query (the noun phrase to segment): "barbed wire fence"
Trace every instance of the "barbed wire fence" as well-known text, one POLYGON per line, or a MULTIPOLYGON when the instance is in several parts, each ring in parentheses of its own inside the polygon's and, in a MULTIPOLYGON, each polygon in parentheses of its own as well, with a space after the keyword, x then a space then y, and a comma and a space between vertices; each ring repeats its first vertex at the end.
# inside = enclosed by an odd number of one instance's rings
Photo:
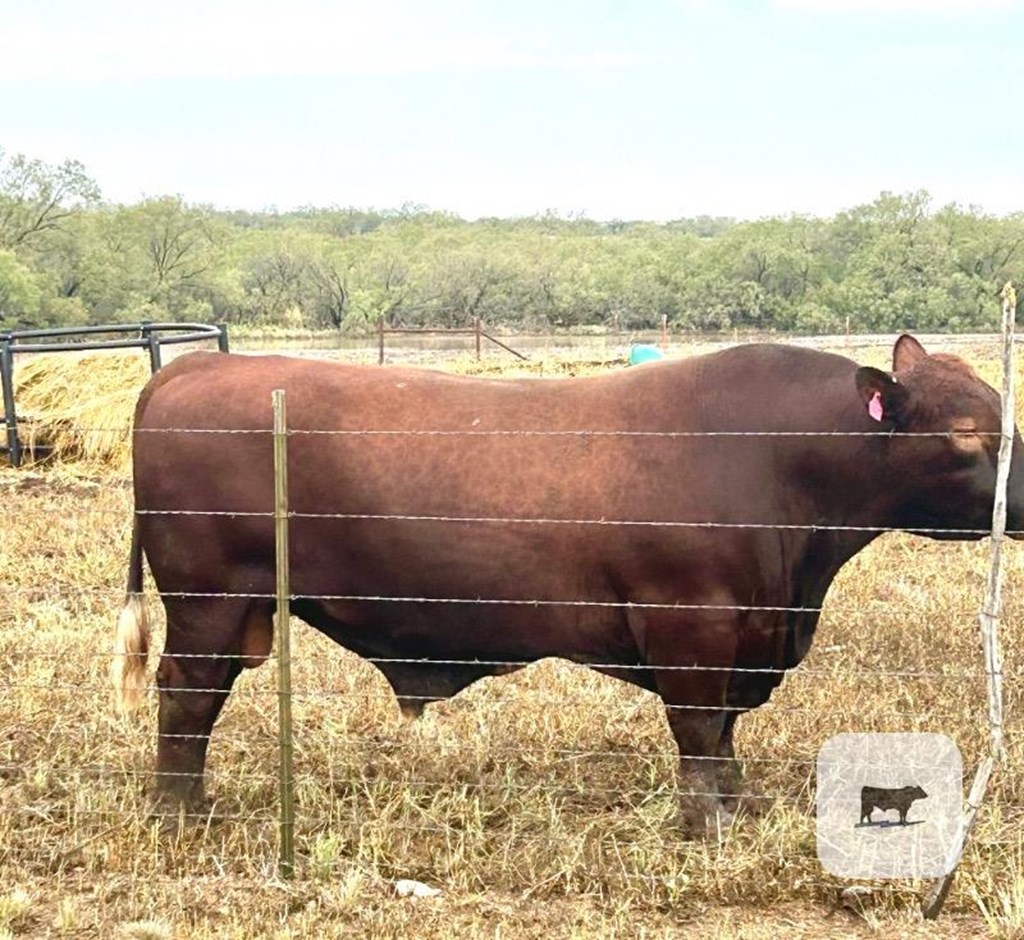
MULTIPOLYGON (((990 560, 985 596, 979 615, 986 676, 989 752, 979 765, 967 801, 964 822, 964 842, 971 837, 978 811, 985 797, 992 774, 1006 758, 1004 740, 1002 654, 999 633, 1004 575, 1003 558, 1007 516, 1007 493, 1015 431, 1015 372, 1013 358, 1013 346, 1017 301, 1013 285, 1008 282, 1002 290, 1003 378, 1001 394, 1002 420, 992 523, 990 560)), ((938 917, 950 889, 963 849, 959 845, 947 860, 947 874, 938 879, 922 903, 924 917, 931 919, 938 917)))
MULTIPOLYGON (((288 878, 295 872, 296 792, 312 780, 294 768, 295 741, 291 715, 291 703, 307 699, 319 702, 351 692, 326 689, 293 689, 291 680, 292 654, 288 606, 299 600, 335 600, 377 604, 440 604, 508 607, 631 608, 657 610, 727 610, 802 613, 819 613, 820 607, 613 602, 573 596, 552 599, 525 596, 518 598, 392 596, 373 594, 295 595, 290 588, 287 537, 291 520, 303 518, 345 519, 363 521, 471 525, 677 527, 724 529, 806 529, 816 531, 857 531, 857 527, 818 525, 779 525, 761 522, 721 523, 710 521, 676 522, 594 518, 509 517, 466 515, 331 513, 320 514, 291 512, 287 504, 287 446, 289 438, 308 433, 433 436, 513 434, 635 437, 653 432, 576 431, 532 432, 359 431, 307 432, 287 428, 284 394, 275 393, 275 425, 272 432, 203 432, 177 428, 180 433, 272 433, 274 439, 276 494, 274 511, 259 512, 214 511, 206 514, 273 519, 277 536, 277 585, 274 594, 211 592, 174 592, 167 596, 242 598, 277 601, 276 648, 269 658, 276 663, 278 684, 275 690, 236 687, 231 696, 277 701, 280 765, 277 772, 246 773, 247 785, 277 786, 280 812, 276 821, 280 872, 288 878)), ((1003 672, 997 630, 1001 581, 1000 549, 1005 523, 1006 470, 1000 474, 1002 525, 994 521, 989 587, 982 614, 984 663, 974 667, 943 668, 883 667, 844 672, 844 678, 883 681, 924 680, 944 685, 985 683, 989 753, 980 766, 967 805, 966 831, 970 832, 989 780, 1004 755, 1003 736, 1007 724, 1002 712, 1002 681, 1021 678, 1020 671, 1009 675, 1003 672)), ((409 657, 366 657, 376 667, 440 665, 511 670, 531 665, 532 659, 425 659, 409 657)), ((646 757, 675 761, 675 751, 574 749, 557 747, 547 752, 557 760, 582 762, 590 758, 625 761, 646 757)), ((743 669, 711 666, 648 666, 608 661, 585 664, 604 672, 653 670, 720 671, 766 675, 788 674, 780 668, 743 669)), ((793 769, 808 777, 815 763, 812 755, 741 756, 743 763, 793 769)), ((939 712, 893 706, 888 714, 900 724, 925 719, 932 723, 963 716, 962 711, 939 712)), ((593 697, 569 698, 564 694, 532 699, 545 708, 593 707, 593 697)), ((536 790, 537 784, 513 780, 479 781, 459 785, 505 792, 519 788, 536 790)), ((87 777, 125 779, 126 769, 118 766, 82 765, 75 772, 87 777)), ((196 820, 233 818, 244 823, 259 817, 267 825, 270 817, 247 811, 219 813, 195 812, 196 820)), ((1006 455, 1000 466, 1008 467, 1008 441, 1012 442, 1012 385, 1004 389, 1004 415, 1009 415, 1009 432, 1004 424, 1002 439, 1006 455)), ((34 685, 12 682, 6 686, 8 695, 21 689, 60 692, 62 684, 51 682, 34 685)), ((835 678, 835 669, 799 667, 799 674, 809 680, 835 678)), ((615 796, 618 790, 581 780, 578 786, 590 795, 615 796)), ((948 880, 938 886, 927 903, 936 914, 948 890, 948 880)), ((490 756, 522 757, 522 744, 496 749, 491 742, 490 756)), ((1012 375, 1012 313, 1004 346, 1008 375, 1012 375)), ((409 704, 445 701, 446 695, 398 696, 409 704)), ((404 786, 435 788, 443 785, 438 779, 403 779, 404 786)), ((667 709, 745 711, 727 706, 669 705, 667 709)), ((238 774, 215 769, 206 771, 211 779, 238 783, 238 774)), ((977 535, 981 530, 930 530, 928 534, 977 535)), ((771 704, 762 707, 802 714, 804 707, 771 704)), ((848 718, 848 709, 837 703, 834 718, 848 718)), ((757 798, 770 802, 788 794, 766 793, 757 798)), ((24 772, 24 767, 0 765, 0 772, 24 772)), ((75 808, 74 818, 88 818, 89 808, 75 808)), ((81 691, 81 685, 71 682, 63 689, 71 694, 81 691)), ((392 741, 387 747, 398 750, 415 746, 392 741)), ((132 774, 149 777, 149 768, 135 767, 132 774)), ((444 827, 424 825, 423 832, 445 832, 444 827)), ((548 787, 561 793, 568 789, 564 781, 548 787)), ((168 510, 153 514, 189 514, 184 511, 168 510)), ((167 811, 168 818, 181 818, 183 814, 167 811)), ((104 660, 109 653, 87 654, 104 660)), ((181 692, 219 691, 188 688, 181 692)), ((720 761, 721 757, 709 756, 703 760, 720 761)), ((109 810, 96 811, 111 819, 109 810)), ((953 698, 946 707, 962 702, 953 698)), ((951 872, 959 858, 951 860, 951 872)))

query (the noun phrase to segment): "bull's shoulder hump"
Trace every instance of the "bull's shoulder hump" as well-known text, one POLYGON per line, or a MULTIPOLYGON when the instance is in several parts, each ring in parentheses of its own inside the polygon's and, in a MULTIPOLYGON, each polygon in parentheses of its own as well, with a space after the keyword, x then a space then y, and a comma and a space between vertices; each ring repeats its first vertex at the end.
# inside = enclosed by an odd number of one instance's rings
POLYGON ((699 357, 704 360, 705 365, 711 368, 745 367, 760 366, 770 370, 783 370, 787 368, 809 369, 816 371, 848 370, 856 367, 856 362, 843 355, 789 343, 751 343, 731 347, 699 357))

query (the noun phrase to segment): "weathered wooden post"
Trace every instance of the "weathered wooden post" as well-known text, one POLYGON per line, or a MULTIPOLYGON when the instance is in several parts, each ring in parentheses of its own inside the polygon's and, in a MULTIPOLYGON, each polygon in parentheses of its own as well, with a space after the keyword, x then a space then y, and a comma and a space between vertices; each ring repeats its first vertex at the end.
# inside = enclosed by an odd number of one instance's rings
POLYGON ((276 598, 276 630, 278 669, 279 731, 279 753, 280 837, 279 868, 282 878, 291 878, 294 873, 294 824, 293 749, 291 701, 290 587, 289 568, 288 517, 287 431, 286 398, 284 390, 279 389, 272 392, 273 418, 273 445, 275 504, 274 514, 275 530, 276 598))
POLYGON ((989 732, 989 753, 978 767, 968 798, 964 816, 962 842, 947 861, 947 873, 935 883, 922 905, 922 913, 926 919, 935 919, 942 909, 992 775, 1005 758, 1003 732, 1002 659, 998 634, 1003 582, 1002 550, 1005 540, 1007 490, 1015 427, 1015 383, 1013 347, 1016 306, 1016 292, 1009 281, 1002 290, 1003 344, 1002 422, 990 545, 990 563, 985 598, 979 616, 987 681, 989 732))

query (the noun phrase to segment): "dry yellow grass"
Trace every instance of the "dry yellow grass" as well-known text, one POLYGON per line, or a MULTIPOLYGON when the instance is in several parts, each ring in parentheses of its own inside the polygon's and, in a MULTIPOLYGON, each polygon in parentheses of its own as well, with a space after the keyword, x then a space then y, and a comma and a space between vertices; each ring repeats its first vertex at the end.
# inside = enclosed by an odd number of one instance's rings
POLYGON ((39 354, 19 362, 14 376, 15 398, 21 425, 22 443, 30 455, 37 444, 46 444, 53 448, 50 460, 89 471, 108 469, 124 473, 130 468, 130 428, 135 403, 150 374, 148 359, 140 352, 93 351, 39 354))
POLYGON ((924 884, 880 881, 863 917, 835 907, 842 881, 823 872, 815 856, 811 767, 821 743, 840 730, 927 730, 947 732, 960 744, 969 776, 985 750, 985 703, 977 620, 988 560, 987 544, 942 544, 894 534, 881 539, 844 569, 830 593, 814 649, 767 705, 740 722, 738 749, 756 786, 775 799, 763 819, 742 821, 720 846, 682 843, 667 823, 675 808, 674 748, 656 697, 560 661, 547 660, 509 677, 485 680, 409 725, 377 670, 296 622, 294 666, 299 876, 291 885, 276 880, 276 692, 272 666, 243 675, 215 732, 210 753, 210 788, 219 799, 207 823, 180 830, 151 821, 142 786, 155 746, 155 698, 130 722, 114 716, 106 677, 114 622, 122 601, 131 503, 126 475, 107 472, 91 480, 57 470, 0 472, 5 521, 0 551, 0 936, 248 937, 359 936, 669 937, 880 936, 1020 936, 1024 925, 1024 777, 1020 738, 1024 553, 1016 544, 1009 550, 1004 623, 1009 762, 997 778, 941 921, 922 925, 916 909, 924 884), (444 890, 439 899, 398 899, 395 878, 415 878, 444 890))

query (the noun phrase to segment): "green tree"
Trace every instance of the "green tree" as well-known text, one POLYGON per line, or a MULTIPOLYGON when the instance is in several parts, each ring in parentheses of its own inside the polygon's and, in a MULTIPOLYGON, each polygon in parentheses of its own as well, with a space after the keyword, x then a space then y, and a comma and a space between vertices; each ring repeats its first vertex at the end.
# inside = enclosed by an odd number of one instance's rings
POLYGON ((22 326, 26 327, 37 325, 35 318, 39 310, 41 298, 41 292, 31 271, 22 263, 12 251, 0 249, 0 321, 7 327, 22 326))
POLYGON ((928 212, 929 198, 927 192, 920 191, 901 196, 884 193, 873 203, 841 215, 838 221, 847 234, 857 233, 846 241, 844 270, 840 279, 828 294, 840 315, 849 318, 853 330, 948 329, 964 325, 952 301, 949 279, 955 269, 955 253, 928 212))
POLYGON ((349 284, 351 265, 347 258, 331 257, 326 254, 308 264, 308 276, 314 292, 314 300, 311 319, 313 326, 340 329, 345 326, 350 309, 351 290, 349 284))
POLYGON ((207 207, 187 205, 178 197, 150 198, 132 206, 120 206, 109 220, 107 241, 130 298, 129 319, 143 317, 185 320, 211 317, 218 304, 219 268, 223 264, 226 245, 232 234, 229 227, 207 207))
POLYGON ((56 167, 20 154, 10 156, 0 147, 0 249, 19 249, 35 242, 47 233, 58 229, 79 210, 97 204, 100 197, 99 187, 86 173, 83 165, 77 161, 68 160, 56 167))

